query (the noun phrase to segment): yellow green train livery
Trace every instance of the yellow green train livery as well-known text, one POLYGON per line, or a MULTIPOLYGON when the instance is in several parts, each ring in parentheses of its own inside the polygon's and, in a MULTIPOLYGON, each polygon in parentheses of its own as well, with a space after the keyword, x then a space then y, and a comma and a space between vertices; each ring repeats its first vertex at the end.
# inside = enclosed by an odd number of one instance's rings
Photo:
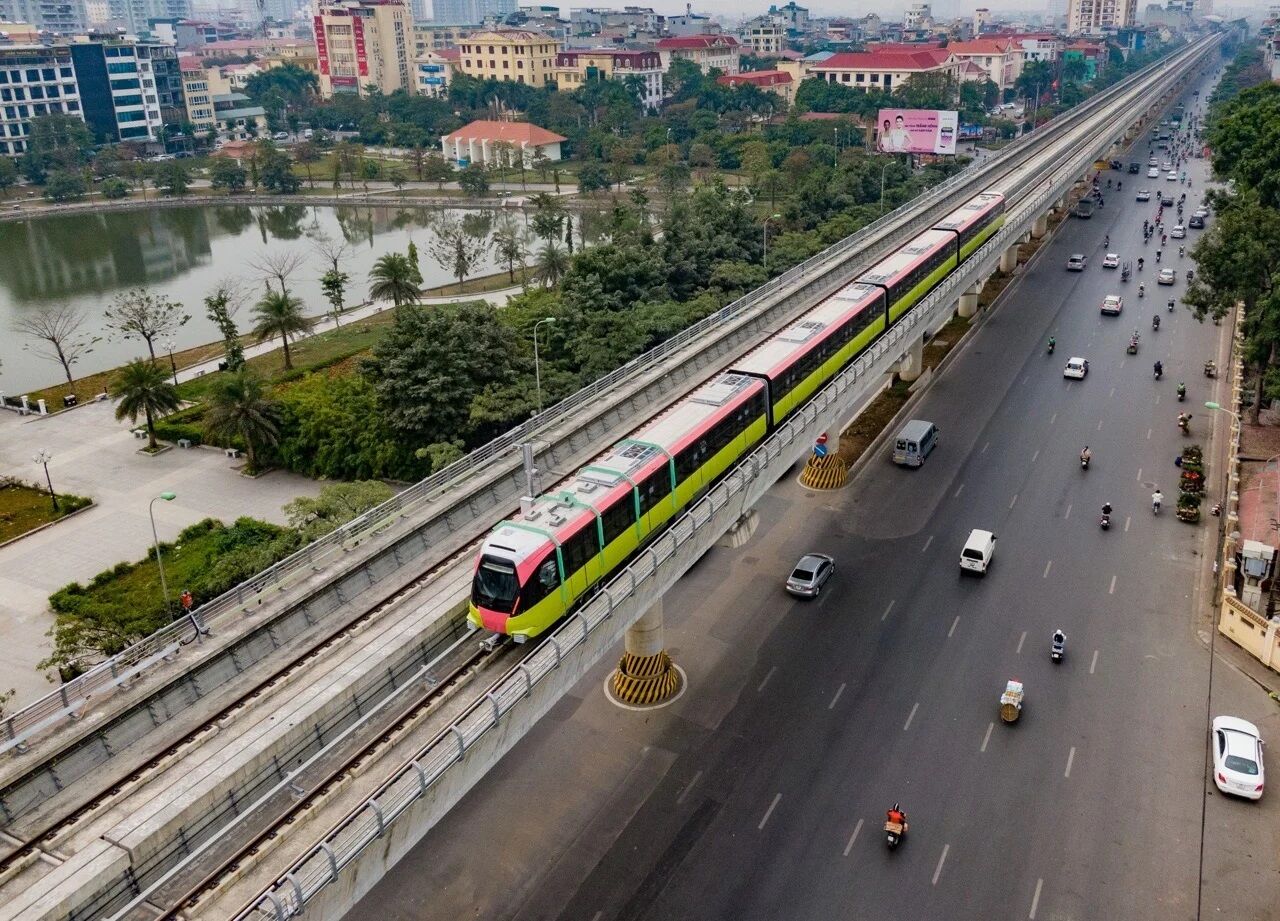
POLYGON ((1004 213, 1004 196, 987 191, 972 199, 681 400, 545 494, 522 502, 520 514, 496 526, 485 539, 476 561, 469 612, 471 624, 522 642, 545 631, 572 610, 592 589, 606 581, 659 531, 888 329, 1001 227, 1004 213))

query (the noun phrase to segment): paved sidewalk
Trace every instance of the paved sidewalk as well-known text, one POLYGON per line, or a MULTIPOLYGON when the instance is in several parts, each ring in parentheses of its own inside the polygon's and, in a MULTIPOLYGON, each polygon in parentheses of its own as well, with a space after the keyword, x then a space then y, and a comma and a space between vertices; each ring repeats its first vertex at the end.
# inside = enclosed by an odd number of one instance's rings
POLYGON ((152 542, 148 512, 149 498, 168 490, 178 494, 173 502, 155 502, 156 525, 161 540, 172 540, 181 529, 208 516, 229 522, 244 514, 283 524, 282 505, 300 495, 316 495, 322 483, 279 470, 256 479, 241 477, 236 469, 243 461, 230 461, 221 450, 210 448, 174 449, 153 458, 137 452, 143 442, 131 436, 128 425, 114 420, 114 405, 105 401, 49 417, 21 417, 14 413, 0 412, 0 474, 15 475, 32 482, 42 481, 43 471, 31 461, 37 450, 51 451, 50 473, 56 490, 93 497, 96 505, 74 517, 0 548, 0 690, 17 689, 10 710, 48 692, 53 686, 35 667, 52 649, 46 633, 54 622, 46 602, 49 594, 71 581, 84 581, 119 562, 142 559, 152 542))

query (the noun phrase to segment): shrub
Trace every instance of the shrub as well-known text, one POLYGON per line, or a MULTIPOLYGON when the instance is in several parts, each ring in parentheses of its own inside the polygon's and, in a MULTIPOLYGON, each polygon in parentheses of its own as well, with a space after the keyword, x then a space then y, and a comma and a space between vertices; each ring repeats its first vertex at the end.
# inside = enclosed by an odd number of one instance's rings
POLYGON ((164 419, 154 424, 156 437, 161 440, 175 443, 181 439, 188 439, 192 445, 199 445, 204 443, 204 431, 203 426, 194 423, 178 422, 171 422, 164 419))

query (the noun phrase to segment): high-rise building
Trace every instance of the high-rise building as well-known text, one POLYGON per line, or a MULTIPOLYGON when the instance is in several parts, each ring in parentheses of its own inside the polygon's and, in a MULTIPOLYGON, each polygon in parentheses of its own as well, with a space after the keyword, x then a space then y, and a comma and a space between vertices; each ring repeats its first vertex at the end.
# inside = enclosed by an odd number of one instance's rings
POLYGON ((84 0, 0 0, 0 20, 26 23, 38 29, 63 35, 72 35, 84 31, 87 27, 87 16, 84 0))
POLYGON ((175 48, 167 44, 132 42, 90 36, 88 41, 76 41, 69 45, 85 121, 101 141, 163 142, 166 126, 176 127, 187 119, 181 71, 175 48))
POLYGON ((108 0, 109 20, 123 24, 131 34, 137 34, 147 31, 149 19, 173 18, 179 20, 192 18, 192 0, 108 0))
POLYGON ((432 20, 437 23, 452 24, 477 24, 489 18, 500 20, 518 9, 518 0, 432 0, 432 20))
POLYGON ((927 28, 931 25, 932 21, 931 5, 927 3, 912 3, 907 9, 904 15, 904 28, 908 30, 915 30, 927 28))
POLYGON ((1107 29, 1130 27, 1134 25, 1136 8, 1136 0, 1068 0, 1067 31, 1072 34, 1098 34, 1107 29))
POLYGON ((0 47, 0 154, 19 155, 26 150, 26 138, 30 119, 41 115, 62 114, 82 117, 76 76, 70 53, 66 45, 50 46, 31 45, 0 47))
POLYGON ((364 94, 370 84, 389 94, 400 88, 412 93, 411 63, 413 56, 412 20, 408 4, 402 0, 339 0, 321 4, 313 20, 321 92, 326 98, 336 93, 364 94))

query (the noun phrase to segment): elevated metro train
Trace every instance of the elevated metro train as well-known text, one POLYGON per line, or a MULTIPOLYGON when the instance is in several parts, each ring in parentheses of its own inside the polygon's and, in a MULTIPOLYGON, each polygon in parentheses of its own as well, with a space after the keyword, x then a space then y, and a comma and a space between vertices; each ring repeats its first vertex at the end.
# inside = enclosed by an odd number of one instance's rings
POLYGON ((473 625, 523 642, 548 630, 598 585, 606 581, 667 524, 939 284, 1003 225, 1005 200, 1001 193, 989 190, 974 197, 811 310, 546 493, 522 504, 519 515, 497 525, 483 541, 475 566, 468 617, 473 625))

